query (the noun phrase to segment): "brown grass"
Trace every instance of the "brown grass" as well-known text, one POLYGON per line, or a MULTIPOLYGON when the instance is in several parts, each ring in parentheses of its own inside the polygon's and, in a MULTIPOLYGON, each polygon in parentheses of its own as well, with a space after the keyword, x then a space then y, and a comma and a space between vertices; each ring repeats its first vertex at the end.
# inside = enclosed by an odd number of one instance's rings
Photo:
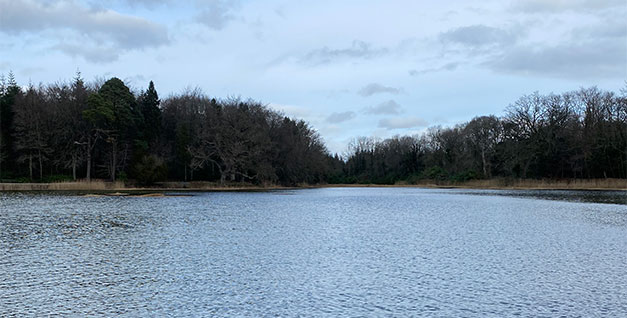
POLYGON ((466 188, 489 189, 549 189, 572 190, 627 190, 627 179, 562 179, 558 180, 554 179, 542 179, 538 180, 532 179, 487 179, 485 180, 472 180, 464 182, 457 182, 443 181, 437 182, 431 181, 427 181, 413 185, 420 187, 449 188, 466 188))
POLYGON ((553 189, 576 190, 627 190, 627 179, 571 179, 557 180, 545 179, 541 180, 521 179, 489 179, 485 180, 473 180, 465 182, 457 182, 425 180, 416 184, 398 183, 394 185, 356 184, 312 185, 301 184, 296 187, 285 187, 274 185, 265 185, 259 186, 243 183, 234 183, 222 185, 214 182, 164 182, 148 188, 142 187, 127 186, 122 182, 109 182, 100 180, 52 183, 0 183, 0 191, 153 191, 157 190, 186 191, 251 191, 283 189, 327 187, 415 187, 438 188, 465 188, 488 189, 553 189))
POLYGON ((0 183, 0 191, 96 191, 119 190, 124 189, 125 187, 124 183, 119 181, 117 182, 109 182, 101 180, 93 180, 89 182, 85 180, 78 180, 80 181, 69 182, 47 183, 0 183))
POLYGON ((432 188, 458 188, 481 189, 544 189, 549 190, 553 189, 558 190, 627 190, 627 179, 567 179, 561 180, 543 179, 539 180, 527 179, 488 179, 484 180, 473 180, 462 182, 424 180, 415 184, 409 184, 405 182, 399 182, 393 185, 359 184, 346 184, 328 185, 328 187, 409 187, 432 188))
POLYGON ((523 180, 514 180, 495 179, 491 180, 476 180, 470 181, 465 184, 470 187, 485 188, 508 188, 531 189, 554 189, 577 190, 593 190, 597 189, 616 190, 627 190, 627 179, 575 179, 553 180, 548 179, 534 180, 527 179, 523 180))
MULTIPOLYGON (((192 181, 194 182, 166 182, 158 183, 150 187, 145 187, 129 185, 125 185, 122 181, 112 182, 101 180, 93 180, 90 182, 83 180, 72 182, 46 183, 0 183, 0 191, 117 191, 119 195, 123 195, 128 194, 120 192, 136 191, 145 192, 164 190, 179 191, 218 191, 263 190, 280 189, 285 188, 274 185, 265 185, 259 186, 246 183, 233 183, 221 184, 214 182, 192 181)), ((159 194, 149 193, 148 195, 155 196, 159 194)), ((108 195, 113 195, 116 193, 111 193, 108 195)))

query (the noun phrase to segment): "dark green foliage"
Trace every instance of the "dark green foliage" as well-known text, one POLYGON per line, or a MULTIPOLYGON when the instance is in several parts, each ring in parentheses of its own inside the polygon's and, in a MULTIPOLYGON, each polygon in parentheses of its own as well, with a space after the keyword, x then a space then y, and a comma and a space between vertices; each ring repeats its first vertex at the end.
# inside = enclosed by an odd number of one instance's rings
POLYGON ((167 168, 163 159, 160 158, 155 155, 148 155, 142 157, 133 167, 133 174, 137 182, 142 185, 150 185, 156 182, 165 180, 167 176, 167 168))
POLYGON ((3 170, 14 170, 17 159, 14 147, 15 138, 14 133, 14 118, 15 110, 14 110, 16 98, 21 94, 21 90, 16 81, 12 72, 11 71, 6 79, 3 75, 0 79, 0 179, 2 178, 3 170))
POLYGON ((439 166, 433 166, 423 171, 422 175, 422 179, 443 180, 447 179, 449 174, 444 169, 439 166))
POLYGON ((134 146, 140 145, 141 151, 141 128, 145 126, 141 112, 137 107, 137 103, 135 98, 126 85, 119 78, 111 78, 102 85, 97 93, 92 94, 88 99, 88 109, 83 112, 84 117, 89 121, 98 135, 106 143, 111 147, 102 153, 109 159, 105 166, 112 181, 116 180, 116 175, 118 171, 124 171, 127 165, 127 158, 133 158, 132 155, 134 146))
POLYGON ((154 144, 159 136, 161 129, 161 117, 160 102, 157 91, 155 89, 154 84, 151 80, 148 88, 139 98, 140 111, 143 118, 143 123, 141 131, 143 139, 149 144, 154 144))

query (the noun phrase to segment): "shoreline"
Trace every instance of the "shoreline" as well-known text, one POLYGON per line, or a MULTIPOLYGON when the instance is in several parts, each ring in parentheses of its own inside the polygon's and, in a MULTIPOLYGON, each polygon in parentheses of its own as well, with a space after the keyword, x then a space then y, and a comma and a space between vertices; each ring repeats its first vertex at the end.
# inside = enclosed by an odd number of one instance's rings
POLYGON ((587 179, 549 180, 520 180, 490 179, 488 180, 475 180, 464 182, 445 182, 427 181, 415 184, 398 183, 390 185, 380 184, 327 184, 291 186, 269 185, 262 186, 249 184, 235 184, 221 185, 211 182, 164 182, 151 187, 126 186, 123 182, 109 182, 98 180, 90 182, 83 181, 73 182, 45 183, 0 183, 0 192, 34 192, 45 191, 78 192, 109 192, 155 193, 171 191, 176 192, 198 192, 202 191, 213 192, 244 191, 262 191, 308 189, 325 188, 416 188, 439 189, 516 190, 569 190, 592 191, 627 191, 627 179, 587 179))

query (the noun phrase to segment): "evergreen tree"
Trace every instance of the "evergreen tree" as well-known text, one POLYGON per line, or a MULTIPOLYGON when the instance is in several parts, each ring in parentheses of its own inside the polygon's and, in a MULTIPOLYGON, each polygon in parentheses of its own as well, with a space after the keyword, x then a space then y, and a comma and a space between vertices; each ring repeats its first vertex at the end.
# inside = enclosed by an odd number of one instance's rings
POLYGON ((90 96, 88 100, 88 104, 89 108, 83 112, 86 119, 95 126, 98 133, 102 134, 105 142, 109 144, 111 148, 108 153, 109 159, 106 166, 111 180, 115 181, 117 171, 124 168, 125 164, 137 135, 137 128, 142 126, 141 113, 138 112, 135 99, 127 86, 119 79, 114 77, 104 83, 97 93, 90 96))
MULTIPOLYGON (((6 80, 3 79, 3 92, 0 99, 0 161, 7 162, 4 165, 4 170, 12 171, 15 170, 17 159, 14 149, 14 107, 17 96, 21 93, 21 89, 17 84, 15 77, 12 71, 10 71, 6 80)), ((2 166, 0 166, 0 177, 2 174, 2 166)))
POLYGON ((144 123, 143 136, 144 140, 150 145, 156 141, 161 130, 161 117, 160 102, 157 91, 155 89, 153 81, 150 81, 148 89, 140 96, 139 104, 144 123))

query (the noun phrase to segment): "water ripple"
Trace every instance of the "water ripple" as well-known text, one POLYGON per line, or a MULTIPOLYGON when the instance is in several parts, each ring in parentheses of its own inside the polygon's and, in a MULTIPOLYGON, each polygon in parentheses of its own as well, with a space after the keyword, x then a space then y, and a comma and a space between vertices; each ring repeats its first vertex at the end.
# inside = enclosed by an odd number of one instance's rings
POLYGON ((187 197, 135 198, 98 197, 88 198, 67 195, 0 193, 0 317, 47 316, 134 317, 157 316, 196 317, 268 316, 441 317, 621 317, 627 314, 627 205, 612 204, 611 194, 601 194, 603 204, 568 199, 562 200, 503 191, 475 192, 410 189, 319 189, 261 193, 202 193, 187 197))

